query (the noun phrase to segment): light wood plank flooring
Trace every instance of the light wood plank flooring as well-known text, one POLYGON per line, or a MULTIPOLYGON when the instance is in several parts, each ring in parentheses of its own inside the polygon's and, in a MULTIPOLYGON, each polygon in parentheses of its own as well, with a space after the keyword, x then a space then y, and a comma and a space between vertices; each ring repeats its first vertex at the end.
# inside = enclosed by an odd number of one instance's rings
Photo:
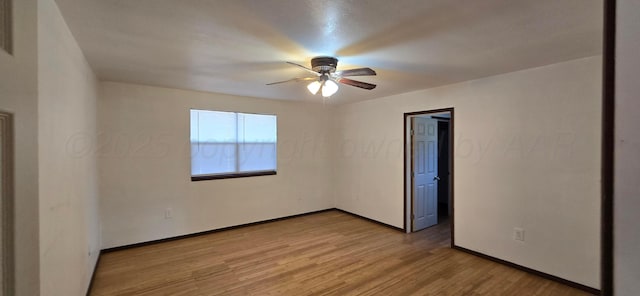
POLYGON ((330 211, 285 220, 103 254, 96 273, 91 295, 187 295, 191 296, 218 295, 589 295, 582 291, 468 254, 449 248, 449 225, 445 223, 413 234, 406 234, 339 211, 330 211))

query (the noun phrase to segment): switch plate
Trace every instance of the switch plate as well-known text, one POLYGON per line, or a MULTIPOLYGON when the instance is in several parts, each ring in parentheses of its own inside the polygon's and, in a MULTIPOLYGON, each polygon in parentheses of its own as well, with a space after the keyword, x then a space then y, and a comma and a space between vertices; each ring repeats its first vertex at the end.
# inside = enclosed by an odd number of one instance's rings
POLYGON ((168 208, 165 210, 164 217, 166 219, 171 219, 172 217, 172 208, 168 208))
POLYGON ((525 236, 524 229, 516 227, 514 229, 514 240, 519 241, 525 242, 525 236))

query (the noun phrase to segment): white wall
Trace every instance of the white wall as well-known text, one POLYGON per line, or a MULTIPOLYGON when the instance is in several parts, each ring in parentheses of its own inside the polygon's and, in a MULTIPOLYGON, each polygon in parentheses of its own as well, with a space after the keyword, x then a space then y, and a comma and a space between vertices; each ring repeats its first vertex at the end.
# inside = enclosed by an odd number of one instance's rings
POLYGON ((101 84, 99 103, 100 205, 103 229, 103 248, 114 247, 302 213, 330 208, 334 205, 327 185, 330 171, 328 137, 326 133, 329 122, 329 108, 322 105, 267 100, 128 84, 105 82, 101 84), (190 178, 189 108, 199 109, 274 114, 278 115, 278 175, 192 182, 190 178), (173 219, 164 219, 164 213, 167 208, 173 209, 173 219))
POLYGON ((599 288, 600 147, 601 57, 592 57, 426 90, 341 106, 336 112, 334 123, 336 164, 334 180, 336 207, 398 227, 403 227, 403 113, 451 107, 455 108, 454 162, 455 176, 455 241, 457 245, 592 287, 599 288), (520 243, 512 239, 513 227, 525 228, 526 243, 520 243))
POLYGON ((38 266, 39 262, 38 227, 38 164, 37 103, 37 0, 32 0, 13 1, 14 21, 14 55, 12 56, 0 49, 0 109, 14 114, 14 130, 15 144, 14 148, 15 182, 14 194, 15 214, 15 267, 16 295, 30 296, 39 294, 39 279, 38 266))
POLYGON ((640 221, 638 213, 640 212, 640 155, 640 119, 637 114, 640 109, 640 101, 638 97, 640 93, 640 85, 637 80, 640 75, 640 59, 638 55, 640 51, 640 2, 633 0, 618 0, 617 18, 616 85, 615 153, 614 208, 614 294, 622 296, 638 295, 640 288, 640 257, 638 253, 640 249, 640 221))
POLYGON ((85 295, 100 251, 100 236, 98 204, 97 167, 97 157, 86 147, 95 148, 97 89, 97 80, 66 24, 54 0, 38 0, 38 75, 39 187, 40 211, 40 295, 85 295))

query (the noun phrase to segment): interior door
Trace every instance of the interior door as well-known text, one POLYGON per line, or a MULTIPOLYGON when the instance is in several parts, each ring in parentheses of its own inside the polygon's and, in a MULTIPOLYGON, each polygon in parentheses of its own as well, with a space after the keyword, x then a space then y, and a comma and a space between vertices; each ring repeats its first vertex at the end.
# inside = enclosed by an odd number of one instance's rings
POLYGON ((438 182, 437 144, 438 138, 437 119, 414 117, 412 120, 412 154, 413 220, 413 231, 417 231, 437 224, 438 218, 437 214, 438 182))

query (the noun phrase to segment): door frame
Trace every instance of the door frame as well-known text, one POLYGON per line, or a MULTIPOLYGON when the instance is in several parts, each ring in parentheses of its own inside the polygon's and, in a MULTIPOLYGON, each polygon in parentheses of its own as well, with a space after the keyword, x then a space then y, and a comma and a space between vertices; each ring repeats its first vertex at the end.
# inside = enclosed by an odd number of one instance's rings
POLYGON ((1 218, 0 233, 2 243, 0 246, 0 256, 2 256, 1 265, 2 274, 0 277, 0 281, 2 281, 0 295, 14 295, 14 216, 14 183, 13 174, 14 170, 13 163, 14 136, 13 123, 13 114, 0 110, 0 123, 1 151, 0 156, 2 164, 0 169, 2 174, 0 195, 1 211, 1 218))
POLYGON ((425 115, 437 113, 449 112, 451 117, 450 122, 449 144, 450 166, 449 189, 451 214, 449 218, 450 219, 451 247, 454 246, 454 220, 455 215, 454 198, 454 184, 455 180, 454 167, 454 143, 455 139, 454 135, 455 127, 454 121, 455 121, 454 111, 453 107, 446 108, 404 113, 403 128, 404 131, 403 152, 404 157, 403 172, 404 187, 403 202, 404 215, 403 220, 403 228, 406 233, 412 232, 412 226, 407 224, 413 209, 413 200, 409 201, 411 206, 411 210, 408 209, 408 198, 411 196, 408 189, 412 186, 410 178, 408 178, 411 168, 408 164, 412 152, 408 152, 408 148, 407 143, 410 138, 409 131, 407 127, 410 123, 409 119, 414 116, 419 115, 425 115))
POLYGON ((605 0, 603 4, 603 54, 602 77, 602 124, 601 163, 601 210, 600 233, 601 237, 600 252, 601 259, 600 268, 600 287, 601 295, 614 295, 614 223, 614 194, 615 132, 615 94, 616 70, 616 20, 617 0, 605 0))

